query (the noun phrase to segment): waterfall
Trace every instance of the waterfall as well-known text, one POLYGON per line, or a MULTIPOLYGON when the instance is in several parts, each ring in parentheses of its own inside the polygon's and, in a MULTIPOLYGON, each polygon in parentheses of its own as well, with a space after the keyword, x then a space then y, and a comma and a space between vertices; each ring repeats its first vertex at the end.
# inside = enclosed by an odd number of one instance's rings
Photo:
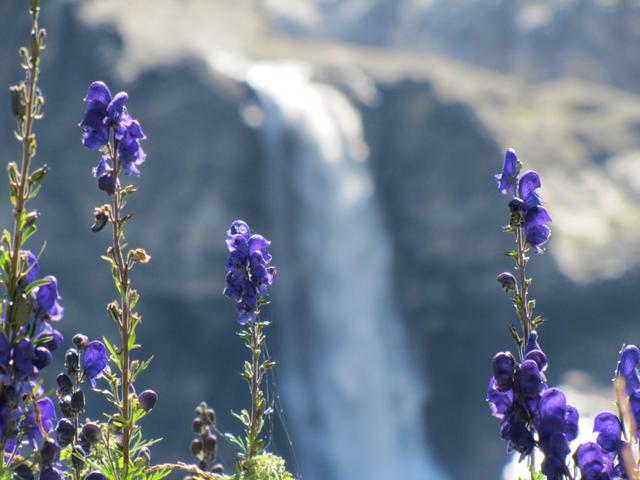
POLYGON ((295 442, 295 448, 305 480, 436 480, 445 478, 430 457, 423 432, 424 420, 422 409, 426 392, 425 382, 409 356, 404 324, 393 297, 392 254, 390 239, 384 227, 374 187, 359 113, 342 93, 327 84, 313 81, 306 65, 285 62, 255 63, 247 72, 247 83, 256 96, 261 112, 248 115, 259 129, 267 151, 271 201, 274 212, 273 246, 280 270, 275 301, 291 307, 285 311, 274 306, 274 319, 285 332, 280 375, 280 387, 295 442))

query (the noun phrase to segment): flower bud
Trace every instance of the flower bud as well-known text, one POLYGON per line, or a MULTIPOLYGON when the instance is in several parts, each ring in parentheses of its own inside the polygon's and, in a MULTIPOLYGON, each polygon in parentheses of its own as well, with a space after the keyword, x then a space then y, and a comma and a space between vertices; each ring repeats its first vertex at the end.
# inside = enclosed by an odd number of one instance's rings
POLYGON ((74 415, 74 413, 71 406, 71 396, 67 395, 60 399, 58 404, 60 410, 64 416, 70 417, 74 415))
POLYGON ((84 393, 82 390, 78 390, 72 394, 71 399, 71 406, 73 410, 78 411, 83 411, 85 406, 85 400, 84 393))
POLYGON ((26 97, 26 92, 24 82, 18 85, 14 85, 10 87, 11 105, 11 110, 12 114, 17 120, 21 120, 25 117, 27 108, 26 97))
POLYGON ((52 357, 51 353, 47 348, 40 346, 35 349, 34 353, 35 357, 33 362, 38 370, 42 370, 51 363, 52 357))
POLYGON ((104 474, 99 471, 94 471, 90 473, 83 479, 86 480, 107 480, 107 478, 104 474))
POLYGON ((58 385, 57 391, 58 395, 67 395, 71 393, 73 388, 73 384, 72 381, 68 375, 64 373, 60 373, 56 379, 57 387, 58 385))
POLYGON ((46 439, 43 444, 40 450, 40 455, 41 461, 43 465, 47 465, 51 464, 54 460, 56 456, 57 452, 57 447, 55 442, 51 439, 46 439))
POLYGON ((59 420, 55 430, 57 439, 61 447, 65 447, 70 444, 73 440, 75 435, 75 426, 68 418, 63 418, 59 420))
POLYGON ((516 279, 511 273, 507 272, 503 272, 497 276, 497 280, 501 287, 508 293, 516 291, 516 279))
POLYGON ((217 445, 217 439, 215 435, 211 434, 206 437, 205 437, 203 446, 205 453, 209 456, 213 458, 215 458, 216 449, 217 445))
POLYGON ((201 439, 197 438, 192 440, 191 445, 191 454, 195 457, 196 457, 202 452, 203 446, 201 439))
POLYGON ((205 413, 207 419, 209 423, 207 424, 211 425, 215 425, 216 421, 215 413, 213 409, 209 408, 208 408, 205 413))
POLYGON ((151 463, 151 454, 149 448, 145 447, 141 448, 138 455, 138 459, 141 459, 143 463, 145 466, 149 466, 151 463))
POLYGON ((203 424, 200 418, 195 418, 193 421, 192 426, 192 430, 194 434, 200 434, 202 430, 203 426, 203 424))
POLYGON ((47 176, 49 171, 49 167, 47 165, 43 165, 43 166, 37 169, 31 174, 30 179, 31 183, 34 184, 39 184, 43 182, 47 176))
POLYGON ((77 470, 79 470, 83 468, 85 462, 84 458, 85 456, 85 452, 79 447, 75 447, 72 452, 72 463, 73 467, 77 470))
POLYGON ((73 344, 79 349, 83 349, 87 346, 88 342, 88 337, 85 335, 79 333, 75 335, 74 336, 72 340, 73 344))
POLYGON ((65 367, 69 375, 73 375, 79 371, 79 357, 78 352, 74 349, 69 349, 65 355, 65 367))
POLYGON ((14 468, 14 472, 19 479, 24 480, 32 480, 34 479, 34 475, 32 470, 31 469, 28 465, 24 463, 20 463, 14 468))
POLYGON ((96 424, 91 422, 85 424, 82 428, 81 433, 86 440, 90 444, 94 444, 98 443, 101 437, 101 431, 100 427, 96 424))
POLYGON ((110 172, 106 173, 98 178, 98 188, 106 193, 110 196, 114 194, 116 189, 116 184, 114 174, 110 172))
POLYGON ((10 162, 7 166, 8 175, 11 182, 15 183, 19 183, 20 175, 17 165, 15 162, 10 162))
POLYGON ((157 401, 158 395, 152 390, 146 390, 138 395, 138 401, 140 406, 143 411, 148 412, 153 409, 157 401))
POLYGON ((40 215, 38 211, 34 210, 32 211, 27 213, 24 218, 24 226, 30 226, 36 223, 36 222, 40 215))

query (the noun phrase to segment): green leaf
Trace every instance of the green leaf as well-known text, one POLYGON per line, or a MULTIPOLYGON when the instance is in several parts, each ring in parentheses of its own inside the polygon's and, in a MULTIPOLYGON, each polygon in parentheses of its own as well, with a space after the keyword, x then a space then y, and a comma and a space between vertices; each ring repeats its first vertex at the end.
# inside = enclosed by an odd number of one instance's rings
POLYGON ((40 286, 49 284, 50 282, 49 280, 43 279, 42 279, 34 281, 25 288, 25 294, 28 294, 36 288, 40 286))

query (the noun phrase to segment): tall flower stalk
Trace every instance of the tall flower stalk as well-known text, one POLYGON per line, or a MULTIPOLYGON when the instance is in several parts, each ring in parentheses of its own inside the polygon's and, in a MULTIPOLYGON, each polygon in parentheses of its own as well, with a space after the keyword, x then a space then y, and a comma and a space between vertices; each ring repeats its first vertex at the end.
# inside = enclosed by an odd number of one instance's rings
POLYGON ((12 233, 4 229, 0 242, 0 282, 3 286, 1 309, 3 321, 0 333, 0 451, 4 453, 0 462, 0 476, 5 477, 10 469, 23 475, 34 475, 34 469, 51 480, 60 479, 60 472, 54 467, 57 445, 48 438, 53 429, 55 414, 54 404, 41 387, 42 383, 41 372, 52 362, 52 354, 63 342, 62 335, 49 323, 61 320, 65 311, 59 302, 58 285, 56 278, 50 275, 41 278, 38 257, 24 247, 28 239, 35 233, 38 211, 28 209, 28 202, 36 197, 48 171, 46 165, 32 171, 32 163, 37 151, 35 124, 42 116, 43 97, 38 86, 40 58, 44 48, 45 30, 39 27, 38 20, 40 9, 38 0, 31 0, 30 7, 31 31, 29 48, 20 48, 24 81, 10 87, 12 113, 16 122, 15 136, 21 144, 22 155, 19 167, 14 161, 8 164, 10 202, 13 207, 14 224, 12 233))
MULTIPOLYGON (((142 362, 132 360, 131 352, 140 346, 136 344, 136 330, 141 322, 141 317, 135 310, 140 294, 132 287, 131 272, 135 265, 149 263, 150 257, 143 248, 128 249, 125 243, 124 225, 132 215, 124 213, 128 197, 136 191, 132 184, 124 185, 122 174, 139 176, 138 166, 147 158, 139 142, 145 138, 139 123, 130 116, 126 106, 128 96, 124 91, 113 96, 104 82, 93 82, 89 87, 86 99, 87 110, 81 123, 84 145, 91 149, 100 151, 103 155, 93 173, 98 180, 98 187, 110 196, 111 203, 95 208, 95 222, 91 230, 98 232, 110 222, 112 227, 112 241, 104 258, 111 266, 113 280, 119 298, 108 305, 108 311, 118 330, 120 338, 120 346, 116 347, 105 341, 119 375, 105 375, 111 387, 110 398, 119 411, 110 418, 115 435, 113 441, 122 455, 121 461, 113 461, 111 467, 116 478, 125 480, 134 476, 132 458, 146 444, 141 441, 138 420, 154 407, 157 397, 154 391, 148 390, 136 395, 134 385, 135 378, 149 365, 149 360, 142 362)), ((114 445, 105 445, 110 449, 114 445)))
POLYGON ((264 445, 261 433, 265 423, 265 416, 268 412, 265 398, 262 388, 264 376, 276 364, 265 356, 265 335, 264 330, 270 323, 259 319, 260 309, 268 303, 267 299, 269 288, 275 279, 276 271, 275 267, 269 265, 272 258, 268 249, 269 243, 263 236, 251 233, 249 226, 242 220, 233 222, 227 234, 226 243, 230 253, 226 266, 227 268, 225 295, 234 300, 239 323, 245 328, 239 333, 250 353, 250 361, 245 361, 242 377, 248 383, 250 398, 250 410, 243 409, 239 414, 234 414, 243 425, 245 430, 243 439, 229 436, 230 440, 240 448, 240 455, 238 463, 238 471, 245 471, 253 459, 263 451, 264 445))
POLYGON ((35 230, 35 221, 38 216, 37 212, 27 212, 27 202, 36 196, 39 189, 39 185, 46 175, 47 170, 46 166, 31 174, 30 170, 32 161, 36 154, 37 146, 34 125, 36 121, 42 118, 42 109, 44 98, 38 88, 40 56, 44 46, 45 30, 39 27, 38 20, 40 9, 38 0, 32 0, 30 12, 31 18, 31 41, 29 50, 23 47, 20 51, 26 78, 20 84, 11 87, 12 110, 17 124, 16 138, 22 143, 22 156, 20 168, 13 161, 8 167, 10 184, 9 185, 10 199, 14 209, 14 224, 10 252, 10 275, 6 284, 8 300, 6 310, 5 335, 15 323, 17 311, 21 302, 20 296, 22 293, 19 287, 20 279, 25 273, 20 264, 23 243, 35 230))

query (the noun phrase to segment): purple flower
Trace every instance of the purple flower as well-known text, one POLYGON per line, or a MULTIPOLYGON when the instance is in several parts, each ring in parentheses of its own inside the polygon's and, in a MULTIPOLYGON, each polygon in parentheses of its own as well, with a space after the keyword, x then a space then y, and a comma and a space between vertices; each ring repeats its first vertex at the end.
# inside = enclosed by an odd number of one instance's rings
POLYGON ((493 365, 494 376, 497 389, 502 392, 506 391, 512 388, 514 375, 515 361, 510 352, 500 352, 494 356, 493 365))
POLYGON ((519 197, 523 200, 525 208, 524 215, 524 226, 527 243, 539 253, 542 252, 542 246, 548 239, 550 235, 550 229, 546 224, 552 221, 546 209, 542 207, 543 203, 541 198, 536 190, 541 187, 541 181, 537 172, 533 171, 528 171, 520 178, 519 185, 519 197))
POLYGON ((43 469, 40 475, 39 480, 60 480, 62 479, 62 475, 60 471, 56 468, 52 466, 48 466, 43 469))
POLYGON ((569 442, 576 438, 578 431, 578 414, 575 408, 567 404, 564 394, 558 388, 551 388, 541 394, 535 426, 538 433, 539 445, 545 456, 542 465, 542 471, 548 479, 560 480, 567 470, 566 463, 566 457, 570 453, 569 442))
MULTIPOLYGON (((105 83, 98 81, 90 85, 85 100, 87 107, 86 113, 80 125, 83 130, 83 144, 92 150, 98 150, 109 143, 112 130, 115 143, 116 155, 122 166, 124 172, 128 175, 139 175, 138 166, 144 162, 146 155, 139 142, 146 138, 139 123, 131 117, 126 107, 128 96, 126 92, 119 92, 112 98, 110 91, 105 83)), ((115 181, 112 174, 105 164, 94 169, 94 174, 98 179, 99 188, 110 194, 115 185, 115 181)))
POLYGON ((582 476, 582 480, 608 480, 611 478, 609 474, 612 472, 612 464, 610 459, 603 452, 599 445, 593 442, 587 442, 579 446, 575 454, 576 463, 582 476))
POLYGON ((140 406, 143 411, 148 412, 153 409, 157 401, 158 397, 156 393, 152 390, 145 390, 138 395, 138 401, 140 406))
POLYGON ((640 363, 640 350, 634 345, 628 345, 623 350, 620 357, 617 369, 617 373, 625 380, 626 384, 627 393, 631 394, 640 388, 640 377, 637 368, 640 363))
POLYGON ((239 323, 243 325, 255 320, 258 310, 258 302, 268 295, 269 288, 275 279, 276 271, 275 267, 269 265, 272 259, 268 249, 269 243, 262 235, 251 234, 251 230, 245 221, 238 220, 233 222, 227 234, 226 244, 230 254, 226 263, 227 273, 224 295, 234 300, 239 323))
POLYGON ((500 174, 494 175, 498 184, 498 190, 504 195, 510 193, 514 198, 516 195, 517 178, 519 169, 519 162, 516 153, 513 149, 509 148, 506 152, 502 171, 500 174))
POLYGON ((52 352, 56 350, 62 346, 64 342, 64 338, 62 334, 57 330, 52 327, 49 322, 45 321, 41 321, 36 328, 36 337, 37 341, 41 342, 46 339, 46 341, 43 345, 52 352))
POLYGON ((125 174, 139 176, 140 173, 137 167, 145 161, 146 155, 139 142, 146 138, 138 122, 129 118, 119 127, 116 136, 118 143, 117 152, 123 166, 125 174))
POLYGON ((97 150, 106 145, 109 140, 109 126, 107 120, 107 109, 112 99, 110 90, 105 83, 97 81, 90 84, 87 95, 84 100, 88 106, 84 117, 80 125, 83 130, 83 144, 93 150, 97 150))
POLYGON ((25 287, 29 285, 37 280, 39 275, 39 265, 36 256, 30 251, 22 251, 21 254, 22 259, 25 263, 24 271, 26 274, 21 280, 20 284, 25 287))
POLYGON ((621 445, 622 424, 615 414, 608 412, 601 412, 596 417, 594 421, 594 432, 598 432, 597 443, 605 452, 617 452, 621 445))
POLYGON ((82 357, 82 367, 84 375, 89 379, 93 386, 95 379, 103 372, 107 365, 108 361, 108 357, 107 350, 104 344, 97 340, 95 340, 90 342, 84 351, 82 357))
POLYGON ((104 155, 100 160, 97 166, 92 171, 94 177, 98 178, 98 185, 99 189, 105 191, 108 195, 112 195, 115 191, 115 178, 111 169, 108 164, 107 158, 104 155))
POLYGON ((25 379, 37 372, 34 367, 35 353, 33 345, 29 339, 21 339, 13 349, 12 355, 13 361, 13 367, 17 377, 20 379, 25 379))
POLYGON ((498 190, 505 195, 509 192, 513 198, 509 205, 513 215, 522 215, 524 223, 524 232, 527 243, 538 253, 543 253, 542 246, 546 243, 550 235, 551 231, 547 224, 552 221, 546 209, 542 206, 543 202, 537 190, 542 186, 539 174, 534 171, 528 171, 518 178, 521 165, 513 149, 508 149, 505 156, 502 173, 495 176, 498 183, 498 190))
POLYGON ((42 433, 40 427, 47 433, 53 432, 54 426, 54 422, 56 418, 54 405, 51 399, 47 397, 44 397, 31 407, 31 413, 27 416, 23 422, 22 427, 28 438, 33 442, 42 437, 42 433))
POLYGON ((33 305, 33 308, 37 318, 41 319, 57 321, 63 318, 64 308, 60 305, 59 300, 58 284, 56 279, 53 275, 50 275, 43 278, 49 281, 49 283, 38 287, 35 291, 35 297, 33 305))

